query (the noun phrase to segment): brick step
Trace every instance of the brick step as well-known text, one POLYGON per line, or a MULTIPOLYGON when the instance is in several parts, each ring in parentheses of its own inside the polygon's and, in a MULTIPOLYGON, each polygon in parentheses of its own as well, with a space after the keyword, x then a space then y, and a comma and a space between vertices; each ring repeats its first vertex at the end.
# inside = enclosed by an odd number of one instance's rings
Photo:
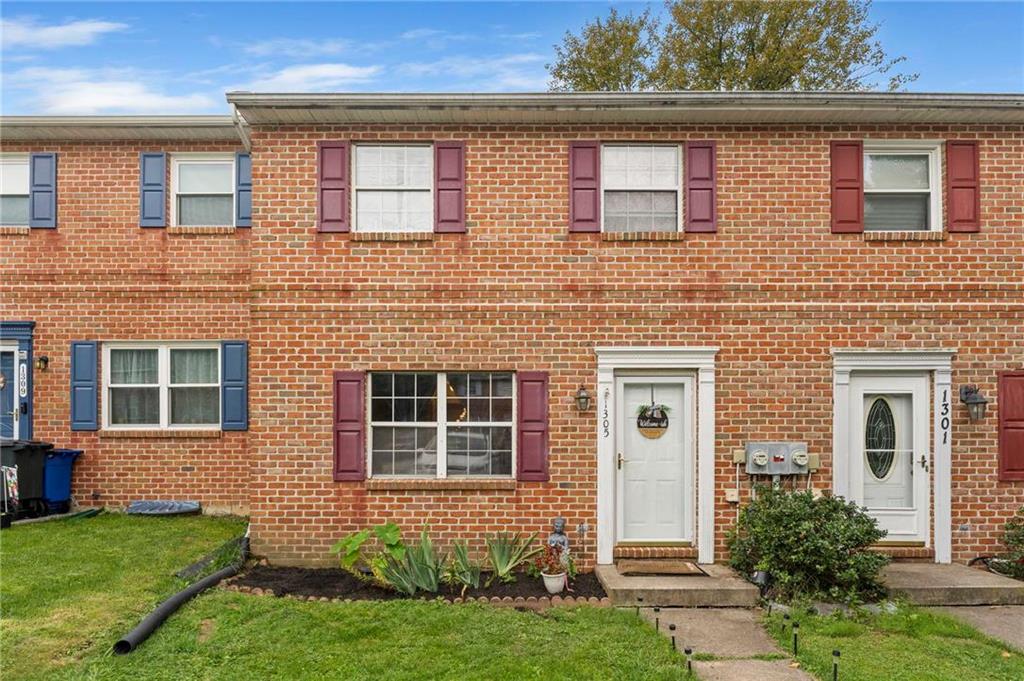
POLYGON ((868 548, 870 551, 887 555, 891 558, 893 562, 908 562, 931 563, 935 563, 935 553, 933 548, 921 546, 892 546, 883 544, 879 544, 868 548))
POLYGON ((681 545, 677 546, 620 545, 616 545, 613 550, 614 559, 686 559, 697 560, 697 549, 692 546, 681 545))

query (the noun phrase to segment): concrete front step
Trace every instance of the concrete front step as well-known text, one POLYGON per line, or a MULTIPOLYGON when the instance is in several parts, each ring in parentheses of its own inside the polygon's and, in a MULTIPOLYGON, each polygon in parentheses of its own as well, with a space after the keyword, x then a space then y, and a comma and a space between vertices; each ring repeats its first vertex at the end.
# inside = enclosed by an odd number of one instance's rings
POLYGON ((605 589, 613 605, 620 606, 641 604, 646 607, 752 607, 757 604, 758 592, 756 587, 736 575, 729 567, 721 565, 700 565, 707 575, 667 576, 625 576, 619 573, 614 565, 600 565, 595 569, 595 573, 605 589))
POLYGON ((891 595, 905 598, 911 603, 928 606, 1020 605, 1024 605, 1024 582, 992 573, 986 570, 972 568, 959 564, 892 563, 885 568, 883 577, 891 595))

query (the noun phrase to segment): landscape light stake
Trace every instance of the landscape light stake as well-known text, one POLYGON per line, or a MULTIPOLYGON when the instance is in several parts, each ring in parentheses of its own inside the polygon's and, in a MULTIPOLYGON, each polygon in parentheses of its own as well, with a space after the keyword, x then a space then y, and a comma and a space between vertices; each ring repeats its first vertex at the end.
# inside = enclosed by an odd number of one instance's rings
POLYGON ((636 614, 637 617, 641 616, 640 615, 640 609, 642 606, 643 601, 643 597, 637 597, 636 614))
POLYGON ((660 607, 655 606, 653 610, 655 617, 656 631, 660 631, 660 607))
POLYGON ((673 652, 677 651, 676 644, 676 639, 675 635, 676 625, 674 624, 669 624, 669 629, 671 637, 671 643, 673 652))
POLYGON ((838 674, 839 666, 840 652, 837 648, 832 651, 832 669, 833 667, 832 681, 838 681, 838 674))
POLYGON ((785 634, 789 623, 790 617, 788 613, 784 613, 783 616, 782 630, 783 634, 785 634))
POLYGON ((798 655, 798 638, 799 622, 793 622, 793 640, 792 638, 793 652, 794 656, 798 655))
POLYGON ((687 669, 688 675, 692 675, 692 648, 687 647, 684 651, 686 656, 687 662, 687 669))

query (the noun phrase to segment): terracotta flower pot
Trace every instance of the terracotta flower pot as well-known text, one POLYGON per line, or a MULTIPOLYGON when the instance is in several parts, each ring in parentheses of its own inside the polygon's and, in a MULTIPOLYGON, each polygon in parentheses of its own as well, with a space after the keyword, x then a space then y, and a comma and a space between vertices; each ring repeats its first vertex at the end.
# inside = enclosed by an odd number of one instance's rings
POLYGON ((545 587, 549 594, 554 595, 562 592, 566 585, 566 573, 562 571, 562 573, 551 575, 544 573, 542 575, 545 587))

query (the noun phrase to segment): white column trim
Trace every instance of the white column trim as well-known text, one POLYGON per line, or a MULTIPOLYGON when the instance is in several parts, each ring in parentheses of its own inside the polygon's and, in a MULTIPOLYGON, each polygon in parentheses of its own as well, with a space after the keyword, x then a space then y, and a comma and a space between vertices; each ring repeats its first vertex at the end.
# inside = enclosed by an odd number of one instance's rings
POLYGON ((614 382, 616 370, 637 369, 661 369, 696 370, 698 374, 697 389, 697 529, 698 563, 712 563, 714 558, 715 400, 714 372, 717 347, 649 347, 627 346, 617 347, 599 346, 594 348, 597 356, 597 412, 596 416, 597 458, 597 564, 612 564, 615 541, 615 425, 614 382))
POLYGON ((933 387, 934 440, 932 451, 933 471, 934 536, 935 563, 951 563, 951 502, 951 454, 952 434, 949 427, 953 405, 952 386, 952 361, 955 351, 947 349, 933 350, 871 350, 833 349, 834 412, 833 429, 833 489, 835 494, 846 497, 849 493, 849 439, 850 375, 852 371, 877 372, 910 371, 932 371, 933 387))

